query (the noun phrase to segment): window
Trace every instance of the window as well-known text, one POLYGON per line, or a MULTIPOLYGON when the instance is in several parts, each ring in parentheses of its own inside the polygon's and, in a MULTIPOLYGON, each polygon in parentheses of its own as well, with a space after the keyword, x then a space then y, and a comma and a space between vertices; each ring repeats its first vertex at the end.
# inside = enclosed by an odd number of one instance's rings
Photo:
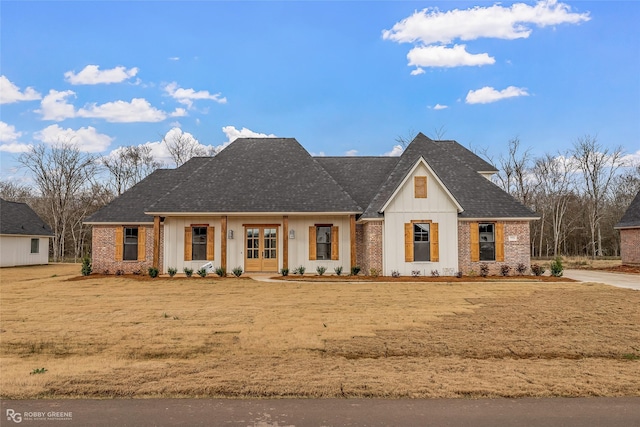
POLYGON ((414 197, 417 198, 427 198, 427 177, 425 176, 415 176, 414 179, 414 197))
POLYGON ((331 224, 318 224, 309 227, 309 260, 339 260, 339 227, 331 224))
POLYGON ((414 229, 413 233, 414 239, 414 261, 430 261, 430 223, 415 223, 413 225, 414 229))
POLYGON ((479 261, 496 261, 495 252, 495 223, 479 223, 479 261))
POLYGON ((31 241, 31 254, 38 254, 39 252, 39 241, 41 241, 37 238, 32 238, 31 241))
POLYGON ((134 260, 134 261, 138 259, 138 227, 124 227, 124 241, 123 260, 134 260))
POLYGON ((192 232, 192 260, 207 260, 207 227, 193 227, 192 232))

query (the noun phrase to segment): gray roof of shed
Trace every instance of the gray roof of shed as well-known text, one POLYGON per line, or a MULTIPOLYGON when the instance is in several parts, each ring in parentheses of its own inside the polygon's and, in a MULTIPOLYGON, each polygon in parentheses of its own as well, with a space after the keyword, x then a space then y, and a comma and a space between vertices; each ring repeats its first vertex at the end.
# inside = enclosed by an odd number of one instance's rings
POLYGON ((0 234, 42 236, 52 236, 53 234, 49 226, 25 203, 13 202, 0 199, 0 234))
POLYGON ((632 201, 619 222, 615 226, 615 228, 631 228, 640 227, 640 191, 635 197, 632 201))

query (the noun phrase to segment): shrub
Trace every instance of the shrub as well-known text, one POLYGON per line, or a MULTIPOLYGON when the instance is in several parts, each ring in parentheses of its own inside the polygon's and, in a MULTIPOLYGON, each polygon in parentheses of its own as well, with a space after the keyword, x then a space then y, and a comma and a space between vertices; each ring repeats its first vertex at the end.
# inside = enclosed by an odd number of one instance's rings
POLYGON ((326 271, 326 267, 322 266, 317 266, 316 271, 318 274, 318 275, 322 276, 326 271))
POLYGON ((197 274, 201 277, 206 277, 208 273, 206 268, 201 268, 197 270, 197 274))
POLYGON ((172 267, 168 268, 168 273, 170 277, 174 277, 177 273, 177 269, 172 267))
POLYGON ((90 275, 92 271, 92 267, 91 260, 89 257, 84 257, 82 261, 82 266, 81 270, 82 276, 86 276, 90 275))
POLYGON ((508 276, 511 270, 511 268, 509 265, 505 264, 504 263, 501 267, 500 272, 502 276, 508 276))
POLYGON ((337 276, 341 276, 343 269, 342 265, 334 268, 334 271, 337 276))
POLYGON ((392 270, 391 275, 392 277, 396 278, 400 277, 400 272, 396 270, 392 270))
POLYGON ((191 268, 185 267, 183 270, 184 274, 185 272, 186 277, 192 277, 193 271, 193 269, 191 268))
POLYGON ((243 271, 242 267, 238 266, 239 267, 235 267, 232 271, 233 273, 236 277, 240 277, 242 275, 243 271))
POLYGON ((419 277, 421 274, 420 270, 412 270, 411 275, 414 277, 419 277))
POLYGON ((434 277, 439 277, 440 274, 439 273, 437 269, 433 269, 435 270, 431 270, 431 276, 434 277))
POLYGON ((282 276, 288 276, 289 272, 289 269, 287 268, 282 268, 280 272, 282 276))
POLYGON ((133 271, 133 275, 140 275, 142 274, 142 270, 141 269, 137 269, 133 271))
POLYGON ((521 276, 525 274, 527 271, 527 266, 523 263, 519 263, 516 268, 516 272, 521 276))
POLYGON ((461 271, 459 271, 455 273, 455 276, 458 278, 462 278, 463 276, 463 272, 461 271))
POLYGON ((304 275, 306 268, 303 266, 299 266, 294 270, 294 274, 304 275))
POLYGON ((550 264, 551 274, 552 276, 557 277, 561 277, 563 274, 563 270, 564 268, 562 264, 562 260, 559 256, 555 258, 555 260, 550 264))
POLYGON ((124 270, 120 269, 118 269, 119 270, 116 270, 115 274, 117 275, 115 276, 120 276, 124 275, 124 270))
POLYGON ((484 263, 483 263, 481 264, 480 265, 480 276, 483 277, 487 277, 489 272, 489 268, 488 264, 484 263))
POLYGON ((223 267, 221 266, 215 269, 215 274, 219 276, 220 277, 226 277, 227 273, 226 274, 226 269, 223 267))
POLYGON ((154 267, 149 267, 148 269, 148 273, 151 278, 155 278, 158 276, 159 272, 158 268, 154 267))
POLYGON ((545 269, 544 267, 538 264, 533 264, 531 267, 531 269, 534 275, 536 276, 540 276, 544 274, 546 270, 545 269))
POLYGON ((377 269, 373 268, 371 268, 370 271, 370 276, 373 277, 378 277, 379 275, 379 273, 377 269))
POLYGON ((353 276, 357 276, 359 273, 361 269, 359 266, 352 266, 351 269, 351 275, 353 276))

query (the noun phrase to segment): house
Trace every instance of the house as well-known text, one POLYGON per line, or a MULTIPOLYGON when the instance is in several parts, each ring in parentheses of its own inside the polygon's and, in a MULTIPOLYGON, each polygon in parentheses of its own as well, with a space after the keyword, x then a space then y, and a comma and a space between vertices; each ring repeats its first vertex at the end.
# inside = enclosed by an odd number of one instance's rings
POLYGON ((620 221, 613 227, 619 230, 621 242, 621 256, 623 265, 640 265, 640 191, 628 207, 620 221))
POLYGON ((49 251, 49 238, 54 235, 48 225, 42 221, 34 211, 26 203, 11 202, 0 198, 0 267, 47 264, 49 251))
POLYGON ((305 267, 307 272, 315 272, 319 265, 331 273, 339 266, 347 273, 352 266, 360 266, 365 273, 412 275, 415 271, 426 276, 437 270, 440 275, 479 272, 481 263, 487 263, 491 274, 498 274, 502 265, 507 264, 514 268, 521 263, 529 267, 529 222, 539 217, 489 180, 497 169, 454 141, 434 141, 420 133, 399 157, 312 157, 294 138, 238 138, 214 157, 193 159, 174 170, 158 170, 85 221, 93 226, 93 267, 96 272, 142 272, 154 265, 164 272, 169 268, 198 268, 209 261, 228 270, 238 266, 249 272, 276 272, 283 268, 305 267))

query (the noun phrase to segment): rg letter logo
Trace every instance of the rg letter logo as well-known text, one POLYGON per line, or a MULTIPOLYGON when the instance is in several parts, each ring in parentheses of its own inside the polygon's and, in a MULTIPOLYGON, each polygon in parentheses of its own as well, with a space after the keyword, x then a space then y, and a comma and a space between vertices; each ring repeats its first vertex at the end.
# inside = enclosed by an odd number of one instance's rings
POLYGON ((6 416, 8 421, 12 421, 16 423, 20 423, 22 421, 22 417, 21 413, 17 412, 16 412, 12 409, 7 409, 6 412, 6 416))

